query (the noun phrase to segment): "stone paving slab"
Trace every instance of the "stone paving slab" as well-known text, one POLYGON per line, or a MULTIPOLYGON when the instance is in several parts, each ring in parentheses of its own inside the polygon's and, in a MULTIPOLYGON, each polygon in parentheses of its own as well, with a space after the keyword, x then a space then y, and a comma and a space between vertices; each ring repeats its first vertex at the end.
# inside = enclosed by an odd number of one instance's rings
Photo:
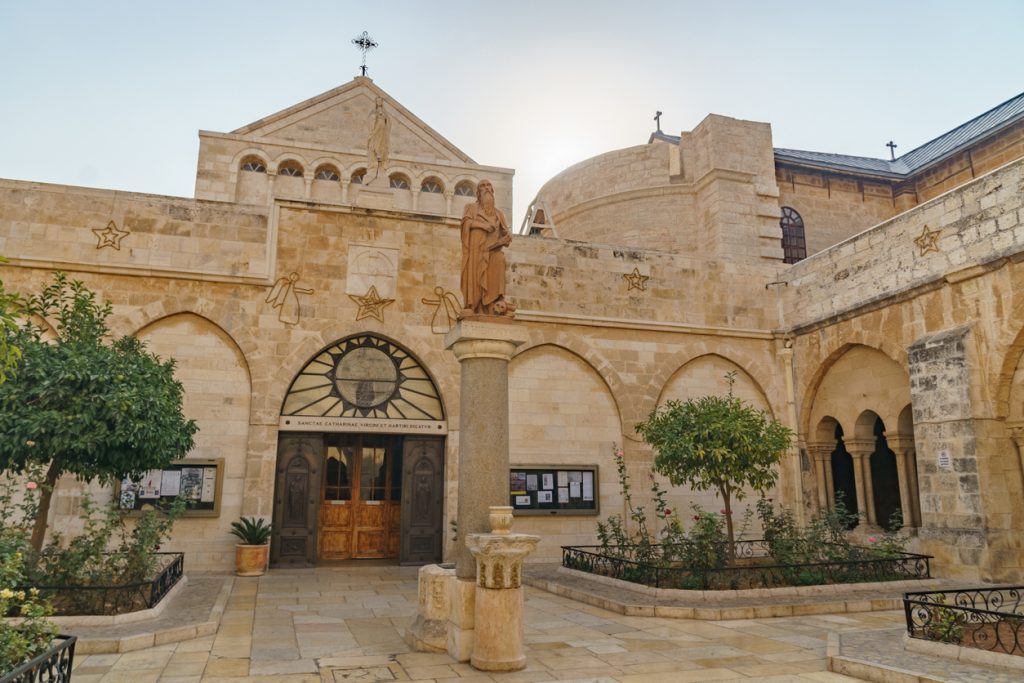
POLYGON ((68 627, 65 631, 77 635, 76 654, 123 653, 211 635, 216 633, 233 585, 233 577, 191 577, 181 591, 166 598, 170 601, 157 618, 116 625, 68 627))
MULTIPOLYGON (((528 585, 587 604, 630 616, 651 616, 681 619, 713 620, 744 619, 895 610, 902 609, 902 595, 908 588, 905 582, 898 582, 893 588, 881 586, 871 591, 855 588, 848 591, 834 590, 817 595, 780 595, 769 597, 708 597, 708 591, 702 595, 678 596, 655 595, 624 587, 625 582, 612 582, 603 577, 593 580, 581 572, 565 572, 556 564, 529 565, 524 569, 523 580, 528 585)), ((915 590, 941 590, 948 582, 933 579, 921 581, 915 590)))
POLYGON ((470 683, 670 683, 721 681, 732 683, 853 683, 858 679, 827 671, 826 648, 829 632, 896 627, 900 624, 901 612, 871 612, 794 617, 699 621, 623 615, 529 587, 525 590, 524 639, 527 667, 520 672, 488 674, 440 653, 412 653, 402 638, 417 608, 417 568, 355 563, 307 570, 272 570, 259 579, 231 579, 230 589, 216 633, 186 641, 157 645, 133 652, 76 656, 74 683, 237 683, 246 679, 260 683, 333 683, 337 681, 401 680, 470 683))
POLYGON ((830 639, 828 655, 829 669, 836 673, 882 683, 1020 683, 1024 678, 1024 672, 961 662, 954 659, 908 651, 904 645, 905 627, 879 630, 834 633, 830 639))

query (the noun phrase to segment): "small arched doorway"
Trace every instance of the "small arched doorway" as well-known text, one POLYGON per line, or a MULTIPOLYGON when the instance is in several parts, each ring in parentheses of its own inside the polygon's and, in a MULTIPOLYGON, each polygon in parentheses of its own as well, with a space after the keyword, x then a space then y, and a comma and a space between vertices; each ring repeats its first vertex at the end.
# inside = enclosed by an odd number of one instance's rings
POLYGON ((428 372, 411 353, 393 341, 367 333, 339 341, 316 354, 295 377, 283 401, 280 420, 274 507, 274 537, 271 549, 271 563, 276 566, 303 566, 327 560, 366 559, 396 559, 409 565, 441 561, 442 540, 444 443, 447 426, 441 397, 428 372))

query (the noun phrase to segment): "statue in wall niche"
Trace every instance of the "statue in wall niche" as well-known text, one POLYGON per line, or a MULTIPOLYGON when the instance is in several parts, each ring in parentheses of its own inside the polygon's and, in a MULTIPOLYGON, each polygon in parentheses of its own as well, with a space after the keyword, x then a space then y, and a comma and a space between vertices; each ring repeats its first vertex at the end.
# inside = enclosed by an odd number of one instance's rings
POLYGON ((384 98, 378 97, 375 102, 375 106, 370 118, 369 134, 367 144, 367 161, 368 165, 366 183, 368 184, 380 177, 380 171, 388 164, 390 152, 390 119, 384 107, 384 98))
POLYGON ((466 206, 461 225, 462 254, 461 287, 464 303, 460 318, 475 316, 499 316, 512 317, 516 306, 505 299, 505 278, 506 262, 503 249, 511 244, 511 234, 504 214, 496 207, 493 184, 487 180, 482 180, 477 187, 477 201, 466 206))

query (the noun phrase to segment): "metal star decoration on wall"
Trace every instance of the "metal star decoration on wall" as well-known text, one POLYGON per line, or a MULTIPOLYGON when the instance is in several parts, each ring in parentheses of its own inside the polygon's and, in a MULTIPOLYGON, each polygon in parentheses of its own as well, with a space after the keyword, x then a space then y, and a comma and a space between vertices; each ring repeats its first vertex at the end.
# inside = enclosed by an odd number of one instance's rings
POLYGON ((938 239, 941 233, 941 230, 930 231, 927 225, 923 225, 921 234, 913 240, 919 250, 919 255, 923 256, 932 251, 939 252, 938 239))
POLYGON ((97 236, 98 242, 95 249, 101 249, 107 247, 112 247, 116 250, 120 250, 120 243, 123 238, 130 234, 130 231, 118 229, 114 221, 112 219, 105 228, 101 228, 92 229, 92 232, 97 236))
POLYGON ((646 282, 651 277, 643 275, 639 272, 638 268, 634 268, 633 272, 622 276, 628 283, 628 291, 635 289, 642 291, 646 291, 646 282))
POLYGON ((351 295, 347 295, 359 306, 356 319, 358 321, 368 317, 372 317, 384 323, 384 308, 394 302, 394 299, 385 299, 380 297, 375 286, 371 285, 367 293, 363 296, 351 295))

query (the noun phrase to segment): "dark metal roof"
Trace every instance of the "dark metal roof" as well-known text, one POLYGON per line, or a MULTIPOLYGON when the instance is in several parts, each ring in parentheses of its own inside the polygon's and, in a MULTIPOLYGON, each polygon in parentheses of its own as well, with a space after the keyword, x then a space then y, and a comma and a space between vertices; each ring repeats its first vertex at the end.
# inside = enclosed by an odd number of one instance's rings
POLYGON ((680 136, 669 135, 659 130, 652 133, 649 138, 648 144, 652 143, 656 139, 678 145, 680 141, 680 136))
POLYGON ((776 160, 824 166, 839 169, 885 176, 893 178, 902 178, 955 153, 983 138, 1018 122, 1024 120, 1024 92, 977 117, 897 158, 893 161, 866 157, 775 148, 776 160))

